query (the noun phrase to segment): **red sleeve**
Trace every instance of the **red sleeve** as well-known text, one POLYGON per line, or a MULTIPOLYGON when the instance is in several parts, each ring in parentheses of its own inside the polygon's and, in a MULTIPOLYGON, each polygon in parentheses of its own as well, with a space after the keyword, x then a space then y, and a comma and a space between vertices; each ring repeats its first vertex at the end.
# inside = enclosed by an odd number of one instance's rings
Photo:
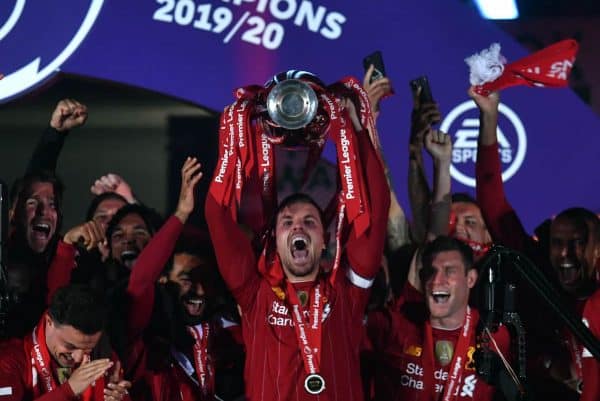
POLYGON ((232 218, 228 209, 219 205, 210 192, 207 196, 205 210, 206 218, 221 275, 238 303, 244 309, 248 309, 256 297, 256 291, 260 282, 260 278, 257 268, 257 262, 249 239, 232 218))
POLYGON ((506 198, 501 175, 501 167, 497 143, 486 146, 479 145, 476 166, 476 197, 489 231, 494 242, 501 244, 519 251, 525 250, 529 237, 516 213, 506 198))
POLYGON ((72 271, 76 264, 75 258, 76 256, 76 248, 72 245, 67 244, 61 240, 59 240, 55 254, 48 269, 47 284, 48 289, 47 298, 47 305, 49 305, 50 301, 56 290, 70 283, 71 275, 72 271))
POLYGON ((173 251, 176 242, 183 228, 181 221, 172 215, 144 248, 138 258, 129 278, 127 293, 129 297, 128 336, 131 340, 140 335, 150 322, 154 301, 156 283, 160 276, 173 251))
MULTIPOLYGON (((0 345, 0 400, 5 401, 20 401, 33 400, 33 392, 31 388, 28 388, 27 379, 24 375, 30 374, 30 367, 27 363, 22 340, 10 340, 0 345)), ((44 394, 35 399, 41 401, 56 401, 77 400, 67 381, 52 392, 44 394)))
MULTIPOLYGON (((580 401, 600 401, 600 361, 596 360, 586 348, 582 354, 583 372, 583 390, 581 396, 580 401)), ((583 313, 584 322, 596 337, 600 339, 600 320, 598 316, 600 316, 600 290, 597 290, 591 298, 586 302, 583 313)))
POLYGON ((388 212, 390 204, 390 191, 385 176, 383 166, 369 138, 367 130, 357 134, 358 147, 370 210, 370 227, 358 238, 353 227, 345 247, 348 260, 353 271, 363 277, 369 279, 374 278, 381 266, 381 260, 384 248, 387 226, 388 212))

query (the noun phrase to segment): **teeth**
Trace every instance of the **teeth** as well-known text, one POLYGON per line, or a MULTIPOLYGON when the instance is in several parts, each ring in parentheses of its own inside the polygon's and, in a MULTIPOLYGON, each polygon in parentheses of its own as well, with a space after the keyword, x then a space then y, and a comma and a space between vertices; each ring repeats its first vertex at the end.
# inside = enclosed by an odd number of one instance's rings
POLYGON ((299 250, 303 250, 305 249, 307 245, 307 241, 305 237, 301 236, 296 236, 292 238, 292 245, 294 249, 299 250))
POLYGON ((129 260, 137 258, 138 254, 137 252, 129 250, 128 250, 121 253, 121 259, 125 260, 129 260))
POLYGON ((47 233, 51 232, 50 231, 50 227, 49 224, 43 223, 37 223, 33 225, 33 229, 37 231, 41 231, 47 233))
POLYGON ((202 305, 204 302, 204 300, 200 299, 191 299, 186 301, 187 303, 195 305, 202 305))
POLYGON ((432 295, 435 296, 448 296, 450 295, 449 292, 439 291, 432 291, 432 295))

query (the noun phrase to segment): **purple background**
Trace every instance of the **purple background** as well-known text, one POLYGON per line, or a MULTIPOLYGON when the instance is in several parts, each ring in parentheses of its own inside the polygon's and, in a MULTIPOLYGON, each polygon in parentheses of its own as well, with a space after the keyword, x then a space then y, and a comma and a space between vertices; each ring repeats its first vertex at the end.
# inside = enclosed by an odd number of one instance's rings
MULTIPOLYGON (((423 74, 428 75, 434 96, 444 114, 467 99, 468 69, 463 58, 496 42, 501 43, 503 54, 512 62, 528 53, 510 37, 490 22, 481 19, 476 11, 457 1, 411 0, 385 0, 370 2, 312 0, 313 7, 322 6, 345 15, 341 36, 333 41, 292 23, 294 19, 279 21, 267 11, 263 13, 256 12, 257 2, 242 2, 241 7, 226 1, 194 1, 195 5, 211 4, 212 8, 225 7, 232 11, 233 21, 223 33, 218 34, 185 26, 153 20, 153 15, 162 5, 155 1, 127 1, 105 0, 100 14, 88 36, 77 50, 59 69, 64 72, 129 84, 157 91, 219 111, 233 100, 233 88, 250 84, 262 84, 274 73, 293 68, 313 71, 329 84, 348 74, 362 77, 362 57, 376 49, 383 51, 387 71, 395 86, 396 95, 384 101, 379 126, 385 152, 402 205, 407 209, 406 188, 407 142, 411 103, 407 81, 423 74), (275 51, 240 40, 241 34, 250 27, 246 25, 226 44, 222 43, 226 34, 245 11, 266 21, 280 23, 285 31, 282 43, 275 51)), ((568 206, 581 205, 597 211, 600 175, 594 173, 600 151, 599 118, 568 89, 536 89, 518 87, 502 92, 502 101, 519 115, 527 133, 527 153, 521 169, 504 185, 508 196, 529 231, 545 218, 568 206)), ((35 55, 47 58, 60 51, 76 30, 91 1, 61 0, 50 3, 29 1, 17 26, 0 44, 0 71, 7 75, 35 55)), ((0 27, 3 23, 15 0, 0 4, 0 27)), ((452 191, 475 191, 454 181, 452 191)), ((510 128, 501 126, 510 141, 510 128)))

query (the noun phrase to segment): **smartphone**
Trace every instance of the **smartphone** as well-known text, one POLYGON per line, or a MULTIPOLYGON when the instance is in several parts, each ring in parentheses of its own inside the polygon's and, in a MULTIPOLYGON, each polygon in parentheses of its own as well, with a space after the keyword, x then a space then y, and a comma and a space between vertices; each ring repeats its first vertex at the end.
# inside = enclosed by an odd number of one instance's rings
POLYGON ((363 66, 366 72, 371 65, 375 66, 374 67, 374 71, 370 78, 370 83, 371 83, 386 76, 385 68, 384 65, 381 51, 376 51, 366 56, 363 60, 363 66))
POLYGON ((426 76, 422 76, 417 78, 410 81, 409 84, 413 94, 417 93, 418 89, 421 88, 420 94, 419 96, 419 100, 421 104, 426 103, 433 103, 435 102, 432 95, 428 80, 426 76))

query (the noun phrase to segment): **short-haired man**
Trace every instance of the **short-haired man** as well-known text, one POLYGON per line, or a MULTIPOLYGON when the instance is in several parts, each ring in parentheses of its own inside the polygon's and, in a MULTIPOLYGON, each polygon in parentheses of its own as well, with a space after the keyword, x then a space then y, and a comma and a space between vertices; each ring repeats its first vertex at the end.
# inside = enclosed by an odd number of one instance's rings
MULTIPOLYGON (((406 309, 378 312, 368 315, 368 335, 380 353, 379 373, 375 384, 376 400, 429 400, 433 399, 454 400, 491 400, 494 389, 476 375, 473 356, 478 344, 477 332, 480 320, 478 311, 468 305, 469 294, 477 279, 477 271, 474 267, 472 250, 465 243, 450 237, 440 236, 426 246, 422 255, 423 267, 420 273, 423 284, 428 316, 408 314, 406 309)), ((506 353, 509 349, 509 333, 503 325, 492 336, 498 348, 491 351, 506 353)))
POLYGON ((87 286, 72 285, 59 289, 54 296, 47 312, 33 331, 23 339, 8 340, 0 345, 0 396, 3 401, 52 400, 73 400, 81 398, 92 401, 125 399, 130 383, 119 379, 119 363, 111 360, 109 351, 102 355, 97 355, 99 342, 101 338, 106 317, 105 310, 99 297, 87 286), (111 367, 115 368, 115 372, 107 376, 111 367))
MULTIPOLYGON (((231 216, 230 208, 221 206, 210 192, 206 199, 206 216, 221 273, 241 308, 243 333, 247 353, 245 371, 246 395, 250 401, 285 400, 314 400, 317 396, 330 400, 362 400, 362 393, 359 366, 359 347, 363 331, 362 323, 370 286, 381 264, 389 204, 389 191, 380 161, 366 131, 355 126, 357 143, 367 196, 369 200, 370 228, 358 237, 355 226, 351 228, 342 250, 341 262, 346 274, 339 273, 332 283, 322 264, 322 253, 326 246, 325 223, 320 209, 312 199, 305 195, 293 195, 282 202, 276 212, 270 240, 275 242, 275 265, 281 267, 283 278, 277 286, 259 274, 258 262, 250 241, 231 216)), ((214 179, 210 187, 217 186, 214 179)))

